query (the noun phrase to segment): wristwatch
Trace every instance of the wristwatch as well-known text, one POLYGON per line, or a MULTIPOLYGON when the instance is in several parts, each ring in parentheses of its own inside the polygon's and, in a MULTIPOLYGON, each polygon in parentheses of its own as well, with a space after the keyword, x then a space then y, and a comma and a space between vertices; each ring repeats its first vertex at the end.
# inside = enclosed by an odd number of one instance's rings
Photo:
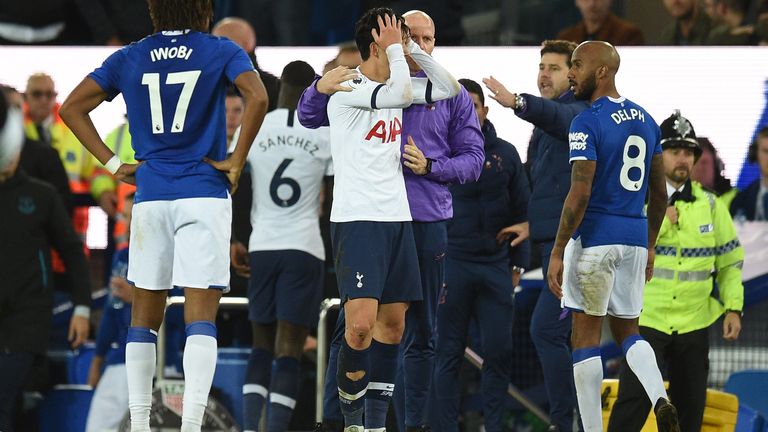
POLYGON ((526 100, 522 95, 518 94, 515 96, 515 100, 514 111, 521 111, 525 110, 527 104, 526 100))
POLYGON ((429 158, 426 158, 427 163, 426 166, 426 171, 424 175, 427 175, 431 173, 432 169, 432 165, 433 159, 429 158))
POLYGON ((519 274, 519 275, 523 275, 525 273, 525 269, 521 267, 517 266, 512 266, 511 269, 512 272, 515 272, 519 274))
POLYGON ((728 313, 735 313, 739 315, 741 317, 743 317, 743 311, 739 310, 732 309, 728 309, 724 312, 727 314, 728 313))

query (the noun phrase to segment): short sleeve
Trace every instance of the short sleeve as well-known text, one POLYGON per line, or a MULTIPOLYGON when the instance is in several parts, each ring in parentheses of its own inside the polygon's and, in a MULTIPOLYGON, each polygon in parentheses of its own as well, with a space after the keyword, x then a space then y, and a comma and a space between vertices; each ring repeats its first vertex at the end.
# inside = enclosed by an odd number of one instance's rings
POLYGON ((594 124, 595 117, 590 115, 578 115, 572 120, 569 132, 569 139, 570 153, 569 162, 573 162, 579 160, 596 160, 597 158, 595 142, 597 138, 595 133, 597 129, 594 124))
POLYGON ((655 143, 653 150, 653 155, 660 154, 662 153, 662 149, 660 141, 661 141, 661 134, 659 126, 655 125, 654 124, 655 143))
POLYGON ((125 57, 125 50, 128 48, 123 48, 113 53, 104 61, 100 67, 91 72, 88 76, 96 82, 108 96, 107 100, 111 101, 121 92, 120 85, 120 74, 123 69, 123 65, 125 57))
POLYGON ((230 54, 229 59, 226 64, 224 72, 230 82, 234 83, 235 79, 242 73, 250 71, 255 71, 254 65, 244 50, 229 40, 224 40, 224 45, 230 54))

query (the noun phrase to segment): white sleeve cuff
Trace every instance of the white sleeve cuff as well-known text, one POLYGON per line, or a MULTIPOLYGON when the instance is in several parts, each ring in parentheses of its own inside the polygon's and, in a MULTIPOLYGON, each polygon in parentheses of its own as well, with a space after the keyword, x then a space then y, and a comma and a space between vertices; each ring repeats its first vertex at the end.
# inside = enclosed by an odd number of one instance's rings
POLYGON ((79 305, 74 307, 73 316, 77 316, 82 317, 88 319, 90 318, 90 309, 88 306, 80 305, 79 305))

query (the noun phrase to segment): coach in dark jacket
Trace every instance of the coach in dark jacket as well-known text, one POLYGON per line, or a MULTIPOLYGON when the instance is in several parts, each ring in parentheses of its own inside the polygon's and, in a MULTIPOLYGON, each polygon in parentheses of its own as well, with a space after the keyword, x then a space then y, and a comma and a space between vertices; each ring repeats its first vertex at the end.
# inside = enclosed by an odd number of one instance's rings
POLYGON ((448 222, 448 251, 446 261, 445 288, 438 308, 434 392, 439 424, 433 425, 433 431, 458 432, 460 390, 458 372, 462 361, 470 320, 476 319, 481 333, 483 362, 482 379, 483 409, 486 431, 502 431, 503 406, 509 381, 513 291, 523 268, 527 267, 530 256, 528 241, 511 248, 505 228, 525 221, 529 190, 528 179, 516 149, 509 143, 497 137, 493 124, 485 118, 488 110, 484 105, 483 89, 474 81, 463 79, 459 80, 472 97, 484 137, 485 160, 479 179, 475 183, 457 184, 450 187, 453 203, 453 219, 448 222))
POLYGON ((55 190, 47 184, 29 177, 17 168, 23 139, 21 111, 15 110, 5 114, 5 97, 0 96, 0 240, 0 339, 0 430, 7 432, 12 430, 10 421, 13 404, 36 355, 45 354, 52 318, 52 292, 49 248, 56 249, 66 265, 75 290, 72 294, 75 308, 69 331, 73 347, 79 346, 88 336, 88 320, 91 289, 88 270, 81 242, 75 233, 62 201, 55 190))

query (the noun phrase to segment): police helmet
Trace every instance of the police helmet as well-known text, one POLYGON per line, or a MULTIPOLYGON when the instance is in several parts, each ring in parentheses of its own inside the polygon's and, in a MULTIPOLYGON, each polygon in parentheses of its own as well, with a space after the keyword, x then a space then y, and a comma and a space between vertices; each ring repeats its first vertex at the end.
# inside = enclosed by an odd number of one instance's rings
POLYGON ((681 115, 680 110, 676 110, 671 116, 662 122, 660 126, 661 132, 661 139, 660 144, 664 150, 671 148, 687 148, 693 151, 695 158, 697 161, 703 151, 698 142, 693 126, 689 120, 681 115))

